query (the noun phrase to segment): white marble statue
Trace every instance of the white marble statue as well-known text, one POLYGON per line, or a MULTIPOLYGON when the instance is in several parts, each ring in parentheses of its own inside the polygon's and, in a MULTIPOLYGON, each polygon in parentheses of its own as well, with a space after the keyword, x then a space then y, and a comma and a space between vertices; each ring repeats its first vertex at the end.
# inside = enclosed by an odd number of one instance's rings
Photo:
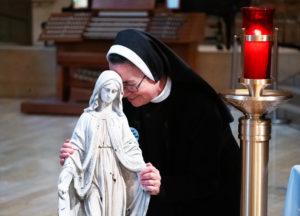
POLYGON ((75 151, 66 161, 60 174, 58 184, 59 201, 58 206, 58 211, 60 216, 77 216, 81 215, 94 216, 145 216, 147 211, 150 195, 146 190, 139 182, 140 177, 139 173, 146 165, 143 159, 141 151, 136 140, 129 127, 127 119, 123 112, 122 108, 123 85, 120 77, 115 71, 103 71, 97 81, 87 109, 84 110, 77 123, 70 141, 75 151))

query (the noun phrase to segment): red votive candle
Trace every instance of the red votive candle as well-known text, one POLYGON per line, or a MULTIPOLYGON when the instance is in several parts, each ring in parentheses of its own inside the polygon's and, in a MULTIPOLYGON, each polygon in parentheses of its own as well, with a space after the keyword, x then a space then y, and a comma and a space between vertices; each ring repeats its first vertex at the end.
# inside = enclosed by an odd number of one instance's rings
MULTIPOLYGON (((271 61, 272 45, 272 41, 249 41, 245 40, 245 48, 244 71, 244 78, 251 79, 270 79, 271 61)), ((273 17, 275 10, 270 8, 256 7, 242 7, 243 24, 242 25, 245 30, 245 35, 272 35, 273 27, 273 17)))

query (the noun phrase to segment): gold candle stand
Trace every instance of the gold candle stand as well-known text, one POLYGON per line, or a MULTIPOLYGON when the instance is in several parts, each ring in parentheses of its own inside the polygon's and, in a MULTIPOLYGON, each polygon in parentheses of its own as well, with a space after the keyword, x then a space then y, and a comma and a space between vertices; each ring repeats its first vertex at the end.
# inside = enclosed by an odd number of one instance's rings
POLYGON ((266 114, 274 110, 282 104, 292 97, 292 96, 289 92, 280 90, 265 90, 264 88, 272 83, 272 79, 242 79, 239 80, 241 84, 247 87, 247 89, 226 90, 221 93, 222 98, 239 110, 244 113, 244 116, 239 119, 239 136, 242 155, 242 167, 241 210, 241 216, 267 216, 268 170, 269 148, 269 141, 271 137, 271 120, 265 116, 266 114))

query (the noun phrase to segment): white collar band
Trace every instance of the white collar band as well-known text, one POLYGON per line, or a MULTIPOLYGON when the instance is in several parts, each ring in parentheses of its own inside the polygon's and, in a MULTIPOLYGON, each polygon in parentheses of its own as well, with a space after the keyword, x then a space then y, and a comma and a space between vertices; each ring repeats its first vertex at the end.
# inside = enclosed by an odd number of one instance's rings
POLYGON ((130 49, 124 46, 120 45, 113 45, 109 50, 106 56, 107 60, 110 54, 116 54, 120 55, 124 57, 134 64, 136 66, 150 79, 154 81, 155 81, 153 76, 147 65, 145 63, 137 54, 130 49))
POLYGON ((165 86, 163 90, 158 96, 151 100, 152 103, 158 103, 166 99, 170 94, 172 83, 171 79, 168 77, 167 76, 167 81, 165 86))

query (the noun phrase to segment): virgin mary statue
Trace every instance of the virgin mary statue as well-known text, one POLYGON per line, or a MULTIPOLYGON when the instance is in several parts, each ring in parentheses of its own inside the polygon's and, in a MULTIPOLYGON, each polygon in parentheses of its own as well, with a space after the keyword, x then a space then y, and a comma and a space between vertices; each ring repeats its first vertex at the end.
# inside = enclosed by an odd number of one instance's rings
POLYGON ((142 216, 146 215, 150 199, 150 195, 143 186, 139 182, 140 176, 139 172, 146 166, 139 146, 129 127, 127 119, 123 112, 122 102, 123 90, 123 85, 120 77, 115 71, 103 71, 97 81, 89 103, 89 107, 84 110, 77 123, 70 141, 75 151, 66 161, 60 174, 58 184, 59 201, 58 204, 58 212, 60 216, 134 216, 142 216))

